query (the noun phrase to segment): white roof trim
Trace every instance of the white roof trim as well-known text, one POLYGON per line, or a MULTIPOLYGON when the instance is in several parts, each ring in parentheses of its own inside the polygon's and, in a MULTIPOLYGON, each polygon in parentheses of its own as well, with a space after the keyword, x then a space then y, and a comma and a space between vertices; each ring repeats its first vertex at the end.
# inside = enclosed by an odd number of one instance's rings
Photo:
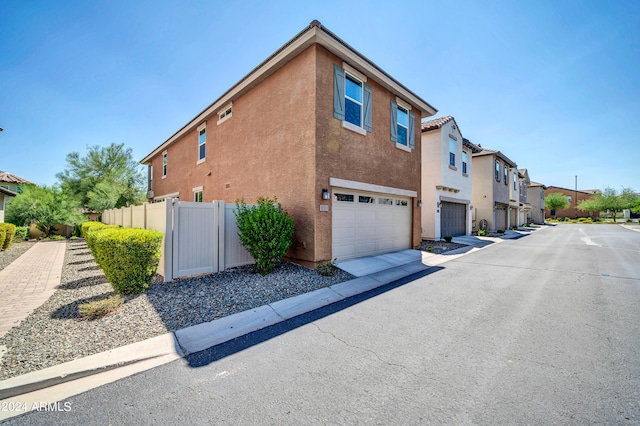
POLYGON ((371 78, 373 78, 377 83, 398 95, 405 101, 421 110, 422 118, 434 115, 437 111, 430 105, 386 74, 366 58, 353 50, 335 36, 322 28, 315 25, 311 25, 277 51, 265 61, 253 70, 212 104, 199 114, 167 140, 142 159, 141 163, 146 164, 161 151, 212 115, 217 113, 221 108, 236 99, 266 78, 307 48, 315 43, 319 44, 371 78))
POLYGON ((417 197, 417 192, 415 191, 405 189, 390 187, 343 179, 330 177, 329 181, 329 185, 333 187, 338 187, 348 189, 359 190, 369 192, 373 192, 409 197, 417 197))

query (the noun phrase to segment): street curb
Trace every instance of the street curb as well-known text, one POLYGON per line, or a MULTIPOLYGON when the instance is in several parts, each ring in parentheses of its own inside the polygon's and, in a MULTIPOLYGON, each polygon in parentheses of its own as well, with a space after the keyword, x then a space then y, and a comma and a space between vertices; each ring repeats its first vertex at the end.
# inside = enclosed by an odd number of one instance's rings
MULTIPOLYGON (((423 255, 423 259, 361 277, 228 316, 209 322, 196 325, 132 344, 5 380, 0 382, 0 400, 15 399, 19 397, 37 401, 54 398, 51 402, 59 401, 97 387, 81 381, 92 376, 99 377, 99 386, 184 357, 281 322, 356 295, 367 292, 411 275, 431 269, 442 263, 485 248, 494 244, 478 247, 471 245, 442 254, 423 255), (424 264, 425 260, 433 261, 433 265, 424 264)), ((0 414, 0 420, 20 414, 5 413, 0 414)))
POLYGON ((180 349, 173 333, 167 333, 162 335, 139 342, 57 365, 52 367, 11 378, 0 382, 0 401, 5 399, 87 377, 145 361, 170 355, 174 355, 176 360, 185 356, 180 349))

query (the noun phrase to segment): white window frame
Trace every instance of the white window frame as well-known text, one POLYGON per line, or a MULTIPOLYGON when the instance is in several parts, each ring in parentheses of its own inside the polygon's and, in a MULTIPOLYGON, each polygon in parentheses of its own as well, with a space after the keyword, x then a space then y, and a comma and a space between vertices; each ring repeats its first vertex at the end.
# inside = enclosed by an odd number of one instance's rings
POLYGON ((343 124, 346 128, 350 125, 358 129, 364 130, 364 81, 357 76, 349 70, 345 69, 344 89, 345 105, 344 109, 345 113, 345 120, 343 120, 343 124), (360 105, 360 124, 358 125, 350 122, 346 120, 346 104, 347 100, 348 100, 356 104, 360 105), (362 101, 358 101, 348 96, 347 93, 346 83, 348 76, 354 80, 360 83, 361 97, 362 101))
POLYGON ((514 172, 514 178, 513 187, 514 191, 518 189, 517 187, 518 177, 517 172, 514 172))
MULTIPOLYGON (((409 113, 412 109, 411 105, 408 104, 398 97, 396 97, 396 102, 398 109, 401 108, 407 111, 407 115, 409 115, 409 113)), ((406 144, 402 144, 396 141, 396 148, 403 150, 407 152, 411 152, 412 151, 408 144, 409 140, 409 129, 407 126, 407 139, 406 144)), ((398 126, 397 117, 396 119, 396 127, 398 126)), ((398 134, 397 130, 395 134, 398 134)), ((412 131, 414 131, 413 128, 412 131)))
MULTIPOLYGON (((396 120, 396 127, 402 127, 406 129, 406 139, 403 144, 399 141, 396 141, 397 144, 408 148, 409 136, 409 132, 410 130, 408 126, 409 117, 409 113, 410 109, 406 108, 402 103, 396 102, 397 104, 397 108, 398 112, 402 109, 405 113, 406 111, 407 119, 407 126, 404 125, 400 123, 398 117, 396 120)), ((397 131, 397 139, 399 139, 400 132, 397 131)))
POLYGON ((162 154, 162 179, 164 179, 167 177, 168 165, 168 155, 167 151, 164 151, 162 154))
POLYGON ((232 102, 221 108, 221 109, 218 113, 218 118, 217 125, 219 125, 224 122, 231 118, 233 115, 233 106, 232 102))
POLYGON ((207 140, 206 126, 206 122, 202 124, 197 128, 197 136, 198 140, 197 149, 198 150, 197 155, 198 160, 197 160, 196 164, 200 164, 206 161, 206 144, 207 140), (200 149, 202 145, 204 145, 205 153, 204 157, 200 158, 200 149), (201 142, 200 139, 201 134, 204 130, 204 142, 201 142))
POLYGON ((462 171, 463 175, 468 175, 468 163, 467 161, 468 155, 467 151, 463 150, 462 153, 462 171))
POLYGON ((192 191, 194 195, 193 197, 193 201, 196 202, 203 202, 203 186, 199 186, 199 187, 192 188, 192 191), (198 194, 200 194, 200 201, 198 201, 198 194))

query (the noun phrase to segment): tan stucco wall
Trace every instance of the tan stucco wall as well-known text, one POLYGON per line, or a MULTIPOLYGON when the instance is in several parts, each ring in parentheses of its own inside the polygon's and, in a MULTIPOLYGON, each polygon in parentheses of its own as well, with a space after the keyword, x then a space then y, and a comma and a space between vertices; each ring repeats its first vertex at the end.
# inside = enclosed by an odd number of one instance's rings
POLYGON ((527 188, 527 201, 531 206, 531 220, 535 223, 540 224, 544 223, 545 216, 544 205, 544 189, 540 186, 531 186, 527 188))
MULTIPOLYGON (((480 220, 484 219, 488 221, 488 231, 495 231, 495 203, 499 203, 508 206, 510 203, 510 186, 504 184, 503 177, 505 163, 500 158, 500 181, 495 181, 495 163, 496 157, 493 155, 473 156, 473 173, 472 177, 473 185, 473 204, 475 211, 475 230, 477 230, 480 220)), ((507 211, 507 226, 511 215, 507 211)), ((512 178, 511 172, 508 176, 512 178)), ((515 212, 517 216, 517 206, 515 212)))
MULTIPOLYGON (((421 111, 414 109, 415 121, 416 148, 410 153, 397 149, 390 139, 390 100, 396 96, 369 78, 373 91, 373 131, 364 136, 343 128, 341 122, 333 117, 333 63, 341 65, 343 61, 319 45, 313 45, 233 102, 233 116, 219 125, 217 112, 206 120, 207 138, 207 161, 196 165, 198 156, 197 126, 167 148, 168 160, 168 176, 162 180, 162 152, 152 159, 154 197, 178 192, 182 201, 193 201, 193 188, 203 186, 203 201, 223 200, 230 203, 241 197, 251 204, 260 196, 275 196, 294 218, 295 228, 294 243, 287 256, 303 263, 331 259, 331 200, 321 200, 322 188, 330 189, 329 178, 338 178, 416 191, 420 195, 420 144, 419 131, 421 111), (329 205, 329 212, 320 212, 320 204, 329 205)), ((413 199, 413 247, 420 244, 420 217, 413 199)))
MULTIPOLYGON (((440 211, 437 202, 455 200, 468 206, 472 200, 472 154, 471 150, 463 146, 463 139, 458 129, 453 129, 454 121, 447 122, 439 129, 422 133, 422 198, 423 202, 422 213, 422 238, 429 239, 442 239, 440 211), (456 137, 455 169, 449 168, 449 135, 456 137), (467 173, 465 177, 462 172, 462 154, 463 150, 467 152, 467 173), (454 192, 449 190, 435 189, 439 185, 458 190, 460 192, 454 192)), ((467 218, 466 233, 471 234, 472 215, 467 206, 467 218)))
MULTIPOLYGON (((342 66, 342 60, 323 48, 319 48, 317 62, 317 144, 316 149, 317 163, 315 193, 317 239, 316 243, 318 259, 331 259, 331 212, 319 212, 319 204, 329 204, 331 211, 331 200, 325 201, 321 200, 321 188, 329 188, 329 178, 337 178, 414 191, 420 196, 420 177, 421 169, 420 146, 420 123, 421 111, 413 107, 412 111, 415 115, 415 150, 408 152, 397 148, 390 138, 390 110, 391 100, 396 98, 396 94, 392 93, 369 78, 367 84, 372 85, 372 132, 362 135, 342 127, 342 122, 333 116, 333 82, 334 64, 342 66)), ((413 222, 412 227, 412 247, 417 248, 420 244, 420 214, 416 197, 412 201, 413 222)))
POLYGON ((193 188, 203 186, 203 201, 223 200, 233 204, 237 198, 244 198, 247 203, 253 203, 261 196, 276 197, 294 218, 296 232, 289 256, 313 260, 313 215, 314 159, 315 55, 315 48, 311 47, 302 53, 241 97, 233 101, 233 116, 217 126, 218 117, 217 112, 206 119, 207 144, 206 149, 206 161, 198 165, 198 133, 196 128, 168 147, 168 169, 166 178, 162 180, 162 153, 151 160, 154 168, 153 187, 155 197, 178 191, 182 201, 193 201, 193 188))

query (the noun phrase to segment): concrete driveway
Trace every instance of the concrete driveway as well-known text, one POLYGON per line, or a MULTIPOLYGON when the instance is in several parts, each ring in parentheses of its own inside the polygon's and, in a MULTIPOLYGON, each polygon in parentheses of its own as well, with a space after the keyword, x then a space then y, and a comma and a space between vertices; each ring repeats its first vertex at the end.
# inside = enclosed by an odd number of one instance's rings
POLYGON ((636 424, 640 423, 640 264, 640 234, 617 226, 559 225, 449 261, 428 275, 413 281, 395 283, 373 294, 357 296, 138 375, 102 387, 69 399, 69 412, 34 412, 14 419, 10 424, 174 423, 223 424, 636 424))

